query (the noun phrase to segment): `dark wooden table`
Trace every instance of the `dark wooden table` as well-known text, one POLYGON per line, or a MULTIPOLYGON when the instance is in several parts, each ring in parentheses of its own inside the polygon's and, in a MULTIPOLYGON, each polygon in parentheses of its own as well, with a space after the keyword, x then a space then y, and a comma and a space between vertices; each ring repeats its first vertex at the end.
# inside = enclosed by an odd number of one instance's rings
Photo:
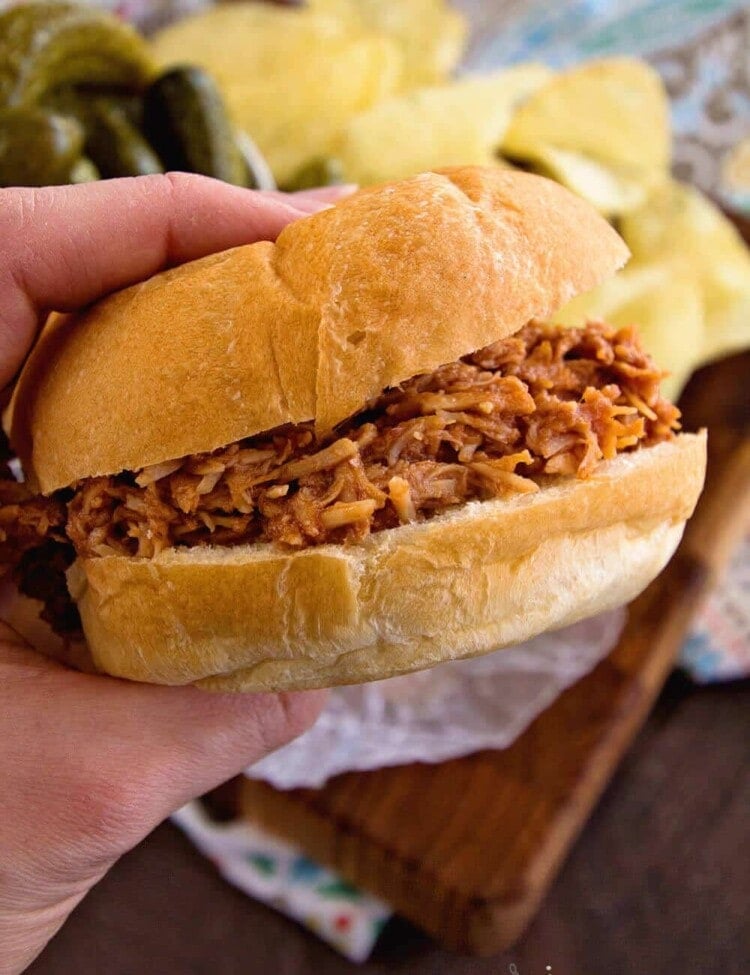
POLYGON ((371 961, 362 967, 351 965, 301 928, 229 887, 173 826, 164 825, 122 861, 91 894, 29 972, 35 975, 187 975, 192 972, 220 975, 334 975, 345 972, 474 975, 506 975, 515 965, 519 975, 561 975, 746 975, 750 968, 750 870, 748 821, 750 817, 750 682, 697 689, 677 674, 669 682, 652 716, 601 802, 526 937, 513 953, 491 959, 469 959, 443 952, 403 921, 389 925, 371 961))

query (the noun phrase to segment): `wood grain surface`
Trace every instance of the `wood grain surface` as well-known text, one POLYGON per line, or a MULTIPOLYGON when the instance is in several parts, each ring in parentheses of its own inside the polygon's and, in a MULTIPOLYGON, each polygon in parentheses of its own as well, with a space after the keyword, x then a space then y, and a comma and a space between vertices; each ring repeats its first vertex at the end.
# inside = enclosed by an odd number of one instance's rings
POLYGON ((368 964, 353 966, 299 926, 230 887, 176 829, 166 824, 122 860, 88 897, 28 973, 34 975, 365 975, 509 975, 513 964, 520 975, 563 975, 747 975, 750 956, 750 930, 747 923, 750 883, 746 857, 750 782, 750 682, 698 689, 680 676, 674 676, 594 813, 531 927, 513 951, 484 960, 447 953, 404 921, 391 922, 368 964))
POLYGON ((563 694, 508 750, 484 752, 438 765, 417 764, 339 776, 322 789, 281 792, 259 781, 243 781, 243 811, 251 820, 301 845, 309 855, 336 868, 349 880, 384 898, 401 913, 449 948, 485 955, 510 948, 531 920, 558 867, 658 694, 704 595, 715 582, 735 542, 747 528, 750 497, 750 403, 747 393, 750 353, 708 366, 695 376, 682 399, 686 429, 710 428, 709 469, 706 488, 677 553, 660 577, 630 606, 625 631, 613 652, 586 677, 563 694))

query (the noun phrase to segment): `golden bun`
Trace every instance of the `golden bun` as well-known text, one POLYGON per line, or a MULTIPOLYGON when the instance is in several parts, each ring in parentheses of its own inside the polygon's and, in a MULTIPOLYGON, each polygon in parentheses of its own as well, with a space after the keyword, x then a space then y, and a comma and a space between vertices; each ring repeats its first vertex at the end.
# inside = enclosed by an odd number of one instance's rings
MULTIPOLYGON (((614 231, 588 204, 544 178, 497 169, 460 168, 361 191, 335 207, 286 227, 276 243, 262 242, 192 262, 113 295, 79 314, 52 317, 19 380, 11 409, 11 438, 32 485, 46 494, 92 476, 136 469, 219 447, 284 424, 313 420, 322 435, 388 387, 502 339, 601 282, 625 262, 628 250, 614 231)), ((587 479, 547 479, 538 493, 463 505, 425 522, 379 532, 357 545, 323 545, 292 553, 267 544, 168 549, 152 560, 115 556, 76 560, 68 574, 95 666, 115 676, 156 683, 197 685, 214 690, 291 690, 383 678, 514 643, 627 601, 643 589, 671 556, 701 490, 705 466, 705 435, 683 435, 669 442, 618 456, 587 479)))
POLYGON ((376 533, 357 546, 324 545, 289 555, 269 545, 171 549, 152 560, 114 557, 77 561, 69 571, 69 587, 78 604, 96 667, 115 676, 156 683, 198 685, 215 691, 293 690, 385 678, 452 659, 480 654, 570 623, 632 599, 656 576, 674 551, 702 488, 705 469, 706 433, 687 436, 620 456, 600 467, 590 479, 556 479, 535 494, 468 504, 426 522, 376 533))
POLYGON ((53 316, 19 379, 12 407, 11 439, 32 486, 46 494, 90 476, 116 473, 216 448, 283 424, 313 420, 324 433, 385 388, 512 334, 533 317, 547 318, 569 299, 594 287, 622 265, 629 254, 623 241, 592 207, 552 181, 520 172, 470 167, 423 175, 359 192, 333 208, 287 226, 276 243, 262 242, 224 252, 165 272, 107 298, 77 315, 53 316))

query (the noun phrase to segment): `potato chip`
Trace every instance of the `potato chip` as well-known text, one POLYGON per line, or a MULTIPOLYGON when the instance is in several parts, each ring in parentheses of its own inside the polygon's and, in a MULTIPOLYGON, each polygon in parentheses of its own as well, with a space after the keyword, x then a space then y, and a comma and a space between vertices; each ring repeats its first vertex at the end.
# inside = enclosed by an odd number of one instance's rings
POLYGON ((311 9, 343 18, 350 24, 386 35, 397 43, 403 56, 403 68, 400 86, 404 89, 432 85, 445 81, 456 67, 461 59, 465 46, 468 26, 463 16, 443 0, 310 0, 311 9))
POLYGON ((592 291, 574 299, 554 316, 555 320, 567 325, 579 325, 588 319, 600 318, 617 326, 636 325, 646 348, 659 366, 671 374, 662 382, 666 396, 676 398, 699 360, 704 343, 705 329, 703 298, 700 286, 679 263, 665 262, 642 265, 630 264, 621 272, 592 291))
POLYGON ((165 67, 177 64, 194 63, 210 71, 221 85, 251 80, 279 70, 279 58, 285 66, 305 52, 307 47, 313 44, 326 46, 331 43, 340 43, 352 34, 344 22, 331 17, 313 16, 309 10, 258 3, 237 3, 216 6, 198 14, 184 18, 157 33, 152 40, 152 50, 159 63, 165 67))
POLYGON ((155 56, 163 66, 192 62, 210 71, 219 82, 236 123, 250 134, 266 157, 278 181, 284 183, 311 157, 330 154, 331 143, 351 116, 366 109, 396 89, 401 79, 402 56, 396 44, 386 36, 368 33, 342 19, 307 10, 252 3, 220 6, 182 21, 158 34, 152 43, 155 56))
POLYGON ((579 154, 604 164, 614 166, 620 176, 649 185, 663 176, 669 167, 670 136, 668 99, 659 75, 643 61, 625 58, 613 58, 586 63, 559 74, 527 100, 515 113, 503 142, 503 151, 511 156, 533 159, 540 146, 547 146, 579 154))
POLYGON ((574 300, 557 314, 558 320, 571 325, 588 316, 600 316, 616 324, 636 324, 656 362, 673 373, 664 386, 669 395, 676 395, 692 371, 708 360, 750 345, 750 255, 735 228, 711 202, 694 188, 667 180, 641 207, 621 219, 620 229, 634 256, 623 272, 593 291, 574 300))
POLYGON ((386 40, 364 38, 338 47, 329 46, 325 57, 299 58, 294 68, 281 73, 269 74, 250 83, 226 85, 224 91, 229 108, 239 125, 251 133, 265 155, 280 185, 290 180, 303 164, 316 157, 333 155, 334 140, 351 117, 385 95, 397 77, 398 70, 393 51, 386 40), (290 84, 298 94, 290 99, 290 84), (346 86, 340 83, 341 74, 348 79, 346 86))
POLYGON ((624 214, 640 206, 646 198, 648 192, 643 183, 633 179, 584 155, 546 145, 540 145, 529 158, 534 170, 555 180, 590 202, 601 212, 608 216, 624 214))
POLYGON ((443 166, 476 164, 485 165, 497 164, 495 150, 510 119, 514 105, 545 81, 552 73, 542 65, 527 64, 486 76, 468 77, 451 84, 420 89, 384 100, 351 120, 344 130, 335 152, 342 161, 346 178, 364 185, 386 180, 400 178, 443 166))
POLYGON ((750 254, 736 229, 720 210, 696 189, 670 180, 653 194, 642 207, 622 219, 620 230, 638 263, 668 260, 684 269, 684 273, 699 284, 703 298, 706 327, 705 343, 701 351, 701 360, 706 360, 750 345, 750 254))

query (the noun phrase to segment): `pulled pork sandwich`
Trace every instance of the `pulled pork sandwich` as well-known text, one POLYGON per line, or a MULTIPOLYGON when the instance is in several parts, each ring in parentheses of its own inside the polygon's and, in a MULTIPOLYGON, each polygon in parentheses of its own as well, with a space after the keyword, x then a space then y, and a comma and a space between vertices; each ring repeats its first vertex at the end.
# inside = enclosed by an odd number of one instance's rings
POLYGON ((542 323, 565 301, 597 284, 623 264, 628 251, 613 229, 587 204, 552 182, 530 174, 468 168, 428 174, 365 191, 284 230, 278 240, 234 249, 160 274, 74 315, 53 317, 22 373, 12 402, 11 439, 27 481, 0 485, 1 558, 11 563, 22 591, 45 602, 44 617, 60 631, 73 631, 80 620, 97 667, 120 677, 169 684, 195 683, 213 689, 292 689, 376 679, 505 646, 630 600, 658 573, 675 548, 704 482, 705 436, 679 434, 678 411, 658 393, 661 374, 630 329, 616 330, 600 322, 566 330, 542 323))

